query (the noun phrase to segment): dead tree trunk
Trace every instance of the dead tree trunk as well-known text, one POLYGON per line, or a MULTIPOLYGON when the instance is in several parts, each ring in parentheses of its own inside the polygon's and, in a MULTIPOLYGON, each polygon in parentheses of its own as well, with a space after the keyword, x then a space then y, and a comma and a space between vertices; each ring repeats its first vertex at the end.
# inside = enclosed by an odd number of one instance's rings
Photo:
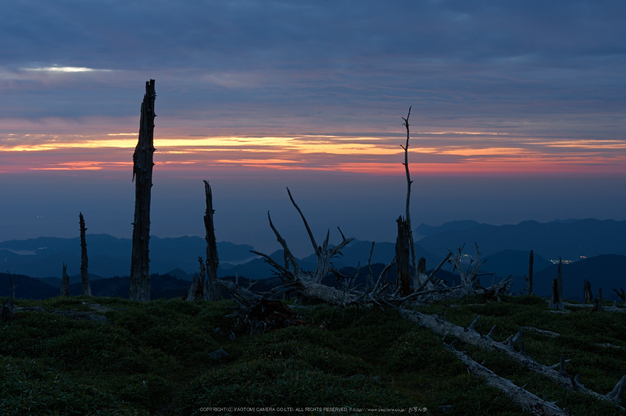
POLYGON ((592 302, 593 298, 593 296, 590 282, 586 279, 585 279, 583 283, 583 297, 584 303, 588 303, 592 302))
POLYGON ((61 288, 61 292, 60 296, 63 297, 68 297, 69 295, 69 277, 67 274, 67 264, 63 263, 62 277, 61 288))
POLYGON ((396 282, 401 294, 404 296, 408 296, 411 292, 410 283, 410 261, 409 257, 410 241, 409 236, 410 226, 401 216, 397 219, 398 229, 398 234, 395 247, 396 253, 396 269, 397 273, 396 282))
POLYGON ((528 294, 532 296, 533 288, 533 283, 534 263, 534 255, 533 250, 530 250, 529 263, 529 273, 527 281, 528 281, 528 294))
POLYGON ((205 186, 206 204, 206 210, 204 220, 206 235, 205 239, 207 244, 206 253, 206 277, 204 280, 203 295, 203 299, 212 301, 216 301, 220 299, 219 290, 217 283, 217 270, 219 263, 217 248, 216 243, 213 216, 214 212, 212 202, 212 193, 211 188, 208 182, 204 181, 205 186))
POLYGON ((146 91, 141 108, 139 139, 133 157, 133 181, 136 177, 135 206, 135 212, 134 216, 131 265, 129 296, 131 300, 150 301, 149 263, 150 213, 153 161, 153 154, 155 150, 153 144, 154 122, 155 114, 154 110, 155 92, 155 80, 150 80, 146 85, 146 91))
POLYGON ((409 120, 412 108, 410 105, 406 119, 402 117, 407 134, 405 146, 400 145, 404 150, 405 158, 403 164, 405 169, 407 184, 407 191, 405 211, 405 216, 406 226, 408 230, 408 237, 414 274, 416 281, 415 289, 422 286, 422 282, 420 281, 420 277, 417 271, 418 266, 417 263, 415 251, 415 246, 412 231, 412 227, 410 213, 410 208, 411 186, 413 181, 411 181, 408 160, 408 152, 410 136, 409 120))
POLYGON ((81 246, 81 278, 83 294, 87 296, 92 296, 89 280, 88 271, 88 264, 87 247, 85 235, 86 230, 85 226, 85 222, 82 213, 79 213, 80 234, 81 246))
POLYGON ((559 262, 557 278, 553 280, 552 291, 552 296, 551 301, 548 308, 561 311, 565 309, 563 304, 562 285, 562 260, 559 258, 559 262))

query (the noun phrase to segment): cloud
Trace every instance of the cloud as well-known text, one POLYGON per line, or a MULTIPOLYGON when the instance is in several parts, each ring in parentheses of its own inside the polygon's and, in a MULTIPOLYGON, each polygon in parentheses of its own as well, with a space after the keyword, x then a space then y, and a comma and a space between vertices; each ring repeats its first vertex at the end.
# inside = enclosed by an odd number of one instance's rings
POLYGON ((412 104, 413 151, 426 163, 458 163, 465 168, 480 161, 507 160, 528 161, 531 156, 552 164, 543 156, 568 155, 586 150, 619 160, 626 118, 626 83, 622 75, 626 64, 625 28, 622 21, 626 6, 623 2, 559 1, 550 2, 444 1, 382 3, 377 1, 260 1, 248 0, 189 2, 103 1, 90 4, 69 0, 52 3, 38 0, 6 4, 0 17, 0 113, 1 117, 0 144, 4 149, 59 152, 79 158, 81 149, 120 149, 134 147, 131 136, 109 136, 136 131, 144 81, 157 79, 156 128, 163 164, 191 167, 223 160, 254 160, 255 167, 298 166, 309 168, 364 170, 367 165, 381 172, 401 150, 403 130, 400 118, 412 104), (197 152, 197 163, 187 156, 197 152), (238 159, 229 153, 239 151, 238 159))

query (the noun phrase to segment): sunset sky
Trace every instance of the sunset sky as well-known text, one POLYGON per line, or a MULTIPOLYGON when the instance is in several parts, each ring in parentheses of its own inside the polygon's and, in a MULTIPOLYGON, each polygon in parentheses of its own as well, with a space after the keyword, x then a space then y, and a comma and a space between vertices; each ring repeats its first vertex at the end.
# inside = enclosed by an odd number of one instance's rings
POLYGON ((412 105, 409 161, 413 182, 412 225, 468 219, 495 224, 574 218, 626 219, 626 3, 622 1, 322 1, 42 1, 0 1, 0 241, 45 236, 77 237, 79 212, 84 213, 89 233, 105 233, 127 238, 131 237, 134 205, 132 158, 139 126, 139 111, 147 80, 156 79, 155 159, 151 234, 161 237, 204 234, 204 178, 213 186, 217 238, 272 251, 279 248, 267 222, 267 211, 298 255, 307 253, 308 239, 284 188, 289 187, 320 241, 329 227, 332 242, 341 241, 336 227, 360 240, 393 241, 396 231, 395 219, 403 213, 406 187, 401 146, 407 137, 401 119, 412 105))

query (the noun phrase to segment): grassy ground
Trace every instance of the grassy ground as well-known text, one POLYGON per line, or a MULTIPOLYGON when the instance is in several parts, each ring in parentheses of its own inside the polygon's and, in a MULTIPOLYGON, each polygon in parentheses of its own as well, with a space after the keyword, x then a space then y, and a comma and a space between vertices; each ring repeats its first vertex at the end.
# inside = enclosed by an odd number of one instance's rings
MULTIPOLYGON (((56 309, 88 309, 85 301, 117 309, 106 313, 109 323, 75 320, 44 312, 18 312, 13 322, 0 325, 0 415, 169 415, 244 414, 250 409, 260 407, 288 410, 281 414, 392 414, 401 412, 419 415, 526 415, 504 395, 473 375, 443 347, 442 339, 389 311, 351 308, 341 310, 324 306, 297 308, 307 325, 290 327, 260 335, 240 333, 233 339, 229 338, 235 321, 228 317, 235 305, 228 301, 214 303, 159 300, 143 304, 117 298, 70 297, 36 301, 16 300, 17 306, 40 306, 56 309), (222 347, 230 355, 215 360, 207 354, 222 347)), ((521 326, 531 326, 560 333, 557 338, 526 330, 525 345, 527 354, 545 365, 555 364, 564 354, 569 375, 579 374, 582 384, 605 395, 626 372, 626 313, 593 313, 588 309, 576 309, 566 315, 549 312, 546 301, 535 297, 506 298, 501 302, 484 302, 479 296, 453 305, 444 303, 417 309, 426 313, 443 313, 447 320, 466 327, 480 314, 476 329, 484 334, 497 324, 495 340, 503 340, 517 332, 521 326)), ((507 378, 576 415, 620 415, 614 406, 574 393, 563 391, 553 382, 528 371, 504 356, 457 343, 455 348, 467 350, 474 359, 507 378)))

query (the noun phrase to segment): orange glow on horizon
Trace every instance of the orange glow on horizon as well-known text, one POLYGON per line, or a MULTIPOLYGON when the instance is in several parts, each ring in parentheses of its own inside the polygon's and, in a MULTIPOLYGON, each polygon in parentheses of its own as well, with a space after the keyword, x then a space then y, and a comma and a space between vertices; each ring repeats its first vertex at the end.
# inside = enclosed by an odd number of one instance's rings
MULTIPOLYGON (((381 175, 401 175, 405 172, 402 165, 404 138, 397 136, 319 135, 294 136, 172 136, 155 138, 155 164, 166 170, 240 169, 261 170, 335 171, 381 175)), ((504 133, 474 132, 429 132, 437 138, 418 137, 410 142, 409 159, 411 173, 417 175, 475 174, 570 173, 592 172, 597 173, 626 173, 626 142, 618 140, 583 140, 565 139, 543 140, 524 137, 512 137, 504 133), (495 138, 477 138, 478 134, 495 138), (457 134, 462 137, 445 137, 457 134)), ((132 164, 132 154, 137 142, 137 133, 121 132, 96 135, 12 134, 0 138, 0 172, 42 171, 118 170, 129 169, 132 164)))

